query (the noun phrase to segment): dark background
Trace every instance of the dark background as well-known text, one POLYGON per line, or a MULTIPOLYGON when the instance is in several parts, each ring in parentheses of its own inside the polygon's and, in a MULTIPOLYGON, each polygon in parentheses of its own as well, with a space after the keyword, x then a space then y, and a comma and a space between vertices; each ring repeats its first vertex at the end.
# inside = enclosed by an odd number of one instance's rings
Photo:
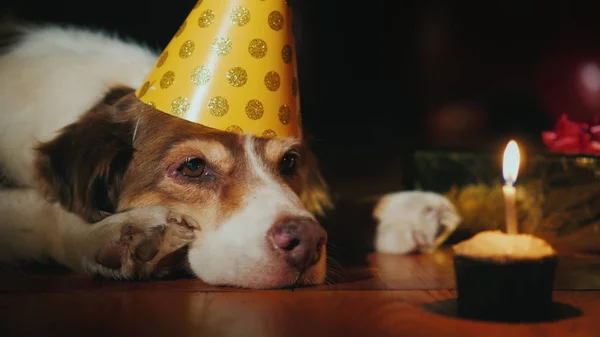
MULTIPOLYGON (((499 153, 510 138, 516 138, 531 151, 544 151, 539 132, 552 127, 558 115, 564 111, 576 119, 588 119, 600 111, 600 89, 586 89, 582 82, 582 66, 600 64, 600 1, 412 1, 390 0, 349 1, 333 0, 291 0, 294 11, 294 26, 297 42, 301 99, 305 129, 313 140, 313 145, 337 200, 355 199, 411 187, 412 178, 407 168, 414 150, 432 147, 492 151, 499 153)), ((194 4, 196 0, 105 0, 101 1, 43 0, 3 0, 3 9, 18 17, 33 20, 75 24, 106 29, 162 49, 169 41, 194 4)))

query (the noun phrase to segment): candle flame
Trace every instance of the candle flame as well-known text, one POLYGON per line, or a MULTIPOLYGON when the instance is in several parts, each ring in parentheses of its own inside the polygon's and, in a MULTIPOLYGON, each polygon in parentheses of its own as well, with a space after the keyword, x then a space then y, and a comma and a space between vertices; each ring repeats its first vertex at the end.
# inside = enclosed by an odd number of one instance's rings
POLYGON ((520 162, 520 154, 518 146, 515 140, 511 140, 506 147, 504 154, 503 163, 503 173, 504 179, 507 184, 513 185, 516 181, 518 174, 520 162))

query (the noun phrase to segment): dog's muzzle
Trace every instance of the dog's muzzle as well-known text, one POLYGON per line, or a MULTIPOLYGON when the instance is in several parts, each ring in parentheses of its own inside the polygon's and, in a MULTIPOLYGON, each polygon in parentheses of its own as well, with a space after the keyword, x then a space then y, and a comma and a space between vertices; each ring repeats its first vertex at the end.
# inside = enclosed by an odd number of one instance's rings
POLYGON ((315 264, 320 260, 323 248, 327 241, 327 235, 325 231, 318 222, 313 219, 305 217, 285 217, 275 223, 273 227, 269 230, 267 237, 271 242, 276 251, 283 256, 288 265, 302 273, 315 264))

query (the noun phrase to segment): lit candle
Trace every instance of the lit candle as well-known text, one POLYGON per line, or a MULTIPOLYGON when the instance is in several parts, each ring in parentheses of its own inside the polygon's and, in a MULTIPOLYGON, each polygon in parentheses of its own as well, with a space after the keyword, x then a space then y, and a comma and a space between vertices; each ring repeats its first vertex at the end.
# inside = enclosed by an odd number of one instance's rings
POLYGON ((516 191, 514 184, 517 178, 520 162, 520 155, 517 143, 513 140, 511 140, 505 149, 503 161, 503 173, 505 184, 503 187, 503 191, 505 203, 506 229, 507 234, 518 234, 516 207, 516 191))
POLYGON ((453 260, 456 289, 458 295, 456 308, 458 317, 481 320, 513 322, 528 322, 545 321, 555 313, 552 308, 553 298, 553 287, 558 257, 557 251, 546 241, 531 234, 518 234, 516 203, 516 190, 514 186, 519 171, 520 157, 519 149, 515 141, 511 140, 505 149, 503 163, 503 175, 505 182, 503 190, 506 212, 506 233, 499 230, 482 231, 472 237, 453 246, 454 255, 453 260))

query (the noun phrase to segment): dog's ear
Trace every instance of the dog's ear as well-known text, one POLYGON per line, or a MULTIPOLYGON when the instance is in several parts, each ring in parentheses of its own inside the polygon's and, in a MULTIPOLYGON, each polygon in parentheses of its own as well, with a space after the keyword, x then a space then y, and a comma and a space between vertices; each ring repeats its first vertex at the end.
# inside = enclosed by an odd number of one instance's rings
POLYGON ((323 216, 326 211, 333 208, 333 203, 330 195, 328 186, 320 170, 318 161, 314 153, 307 147, 304 151, 303 156, 304 163, 301 168, 300 173, 302 187, 300 195, 300 198, 307 210, 312 213, 319 216, 323 216))
POLYGON ((131 93, 133 89, 118 87, 108 91, 105 96, 75 122, 63 128, 55 138, 38 146, 35 165, 40 190, 52 201, 58 201, 66 209, 79 215, 89 222, 96 222, 115 212, 117 208, 121 182, 134 152, 132 141, 135 124, 126 118, 115 105, 119 100, 131 93))

